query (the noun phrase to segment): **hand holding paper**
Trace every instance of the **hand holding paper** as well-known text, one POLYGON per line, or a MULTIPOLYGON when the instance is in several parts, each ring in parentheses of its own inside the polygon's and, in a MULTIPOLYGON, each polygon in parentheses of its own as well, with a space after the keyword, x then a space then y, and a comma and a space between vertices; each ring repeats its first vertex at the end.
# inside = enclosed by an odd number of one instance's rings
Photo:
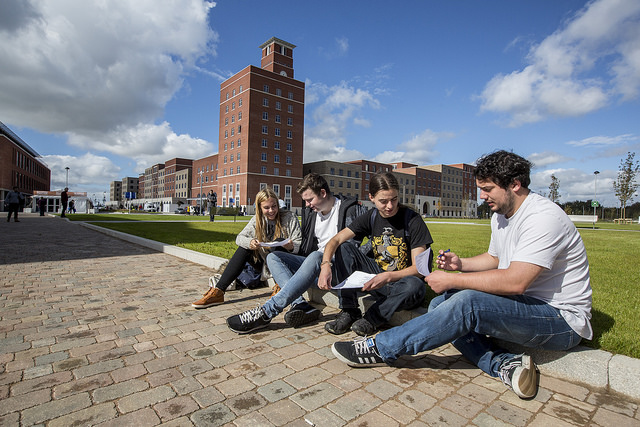
POLYGON ((361 289, 365 283, 377 275, 372 273, 367 273, 360 271, 354 271, 348 278, 342 282, 331 288, 334 289, 361 289))

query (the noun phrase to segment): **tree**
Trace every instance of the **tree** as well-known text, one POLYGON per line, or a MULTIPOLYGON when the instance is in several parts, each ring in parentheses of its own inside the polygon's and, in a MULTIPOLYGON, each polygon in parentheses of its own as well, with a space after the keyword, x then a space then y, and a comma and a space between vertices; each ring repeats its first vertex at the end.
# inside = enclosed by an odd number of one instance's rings
POLYGON ((550 200, 554 202, 555 203, 559 203, 560 196, 559 189, 559 182, 558 178, 554 175, 552 173, 551 178, 551 183, 549 187, 550 192, 548 196, 550 200))
POLYGON ((628 152, 627 158, 622 160, 619 169, 618 177, 613 183, 613 187, 616 197, 620 200, 620 204, 622 212, 621 217, 626 219, 625 212, 627 203, 633 201, 633 197, 638 188, 639 184, 635 180, 636 176, 640 170, 640 162, 634 160, 635 156, 635 152, 628 152))

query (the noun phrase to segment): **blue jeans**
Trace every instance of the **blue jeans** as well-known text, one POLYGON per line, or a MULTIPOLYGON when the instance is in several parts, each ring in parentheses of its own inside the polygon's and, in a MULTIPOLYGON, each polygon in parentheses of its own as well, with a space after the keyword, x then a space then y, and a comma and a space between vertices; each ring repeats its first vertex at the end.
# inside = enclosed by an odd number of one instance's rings
POLYGON ((293 306, 305 302, 302 294, 308 289, 316 284, 320 271, 320 265, 323 256, 322 252, 316 251, 305 257, 281 251, 269 253, 267 257, 267 265, 274 279, 281 289, 277 294, 269 299, 263 306, 264 311, 271 319, 280 313, 290 304, 293 306))
POLYGON ((494 377, 498 374, 501 364, 516 356, 498 347, 487 336, 519 344, 526 347, 535 347, 550 350, 567 350, 577 345, 582 339, 565 321, 559 310, 535 298, 522 295, 512 296, 500 296, 472 290, 449 291, 433 299, 427 313, 411 320, 402 325, 379 333, 375 340, 381 357, 390 363, 405 354, 412 355, 438 347, 450 342, 468 359, 486 373, 494 377))
MULTIPOLYGON (((416 276, 406 276, 395 282, 389 283, 378 289, 366 292, 375 299, 375 303, 369 307, 363 317, 370 323, 377 328, 386 324, 396 311, 413 309, 421 304, 424 300, 426 292, 426 285, 422 279, 416 276)), ((375 260, 364 255, 357 246, 345 243, 339 246, 335 256, 337 278, 340 283, 355 271, 362 271, 368 273, 378 274, 384 272, 375 260)), ((358 291, 353 289, 338 291, 340 308, 346 310, 359 308, 358 299, 358 291)))

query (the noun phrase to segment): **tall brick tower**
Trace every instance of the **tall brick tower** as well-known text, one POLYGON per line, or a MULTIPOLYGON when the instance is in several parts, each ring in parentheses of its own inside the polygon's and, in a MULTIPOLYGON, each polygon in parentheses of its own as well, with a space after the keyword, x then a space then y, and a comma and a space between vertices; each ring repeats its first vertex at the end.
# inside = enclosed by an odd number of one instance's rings
POLYGON ((295 193, 296 186, 302 178, 303 164, 304 105, 305 83, 294 79, 293 58, 294 45, 274 37, 259 46, 262 53, 261 68, 250 65, 222 83, 220 89, 220 125, 217 176, 219 205, 230 206, 233 198, 233 206, 244 206, 248 213, 253 213, 252 205, 255 201, 255 194, 266 185, 273 187, 290 209, 301 208, 301 200, 295 193))

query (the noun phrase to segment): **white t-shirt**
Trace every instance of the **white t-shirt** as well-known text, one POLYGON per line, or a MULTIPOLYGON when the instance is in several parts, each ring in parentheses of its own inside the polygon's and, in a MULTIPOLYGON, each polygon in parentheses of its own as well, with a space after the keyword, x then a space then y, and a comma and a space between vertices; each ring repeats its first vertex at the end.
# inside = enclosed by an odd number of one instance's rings
POLYGON ((509 219, 500 214, 493 214, 491 222, 492 233, 488 253, 499 258, 499 269, 507 269, 512 261, 531 263, 543 267, 543 271, 523 294, 539 299, 560 310, 563 317, 575 332, 584 338, 591 339, 593 334, 589 320, 591 316, 592 291, 590 285, 589 267, 585 248, 577 229, 562 209, 548 199, 531 192, 513 216, 509 219))
POLYGON ((319 212, 316 213, 315 229, 314 228, 315 235, 318 240, 318 251, 323 252, 326 245, 337 233, 339 211, 341 200, 336 197, 334 204, 330 212, 326 216, 319 212))

